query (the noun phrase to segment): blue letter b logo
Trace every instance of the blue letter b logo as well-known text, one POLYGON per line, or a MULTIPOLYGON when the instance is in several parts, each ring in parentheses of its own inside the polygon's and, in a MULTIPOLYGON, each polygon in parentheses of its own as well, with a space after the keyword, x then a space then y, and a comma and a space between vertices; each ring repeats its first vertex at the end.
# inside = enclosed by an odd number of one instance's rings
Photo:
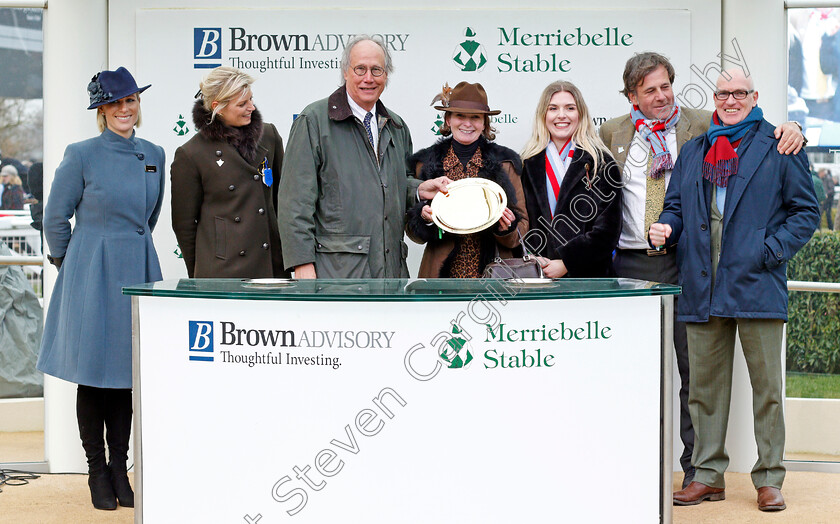
POLYGON ((221 59, 221 28, 194 28, 194 59, 221 59))
POLYGON ((189 351, 213 352, 213 323, 208 321, 189 321, 189 351))

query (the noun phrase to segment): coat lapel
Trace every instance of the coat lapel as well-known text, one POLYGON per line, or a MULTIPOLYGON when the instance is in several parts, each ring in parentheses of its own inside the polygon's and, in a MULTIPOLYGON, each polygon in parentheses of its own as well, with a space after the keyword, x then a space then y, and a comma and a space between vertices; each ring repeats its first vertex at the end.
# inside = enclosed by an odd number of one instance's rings
POLYGON ((677 151, 678 156, 684 144, 693 138, 692 131, 691 133, 692 125, 691 121, 684 113, 677 122, 676 129, 677 151))
POLYGON ((261 144, 257 144, 257 153, 253 162, 250 163, 251 166, 255 168, 259 171, 259 169, 264 159, 266 159, 268 155, 267 156, 268 151, 266 147, 261 144))
POLYGON ((619 125, 610 138, 610 150, 613 157, 619 166, 624 166, 631 143, 635 133, 635 129, 628 115, 627 125, 619 125))
MULTIPOLYGON (((550 220, 552 215, 550 211, 546 189, 545 150, 524 161, 529 165, 527 171, 530 175, 527 179, 527 183, 531 184, 537 203, 539 209, 540 215, 550 220)), ((536 216, 531 220, 537 220, 536 216)))
POLYGON ((587 158, 582 158, 585 153, 580 149, 576 149, 574 155, 573 159, 566 172, 560 187, 560 192, 555 211, 565 208, 566 202, 573 193, 573 189, 584 177, 586 173, 586 166, 588 165, 591 171, 591 164, 587 158))

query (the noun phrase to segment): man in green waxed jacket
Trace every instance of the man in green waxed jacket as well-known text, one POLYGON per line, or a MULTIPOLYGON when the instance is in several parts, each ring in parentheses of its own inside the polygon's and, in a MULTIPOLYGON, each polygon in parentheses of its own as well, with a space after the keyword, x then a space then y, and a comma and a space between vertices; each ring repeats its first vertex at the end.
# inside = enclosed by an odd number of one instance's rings
POLYGON ((405 211, 419 198, 430 199, 449 182, 444 178, 419 183, 407 170, 407 160, 413 152, 409 130, 399 116, 387 110, 379 99, 393 69, 390 55, 383 41, 362 34, 348 42, 341 62, 344 84, 329 97, 311 104, 302 111, 292 125, 283 165, 283 174, 279 187, 278 215, 284 265, 288 269, 294 269, 296 278, 407 278, 407 246, 403 240, 405 211))

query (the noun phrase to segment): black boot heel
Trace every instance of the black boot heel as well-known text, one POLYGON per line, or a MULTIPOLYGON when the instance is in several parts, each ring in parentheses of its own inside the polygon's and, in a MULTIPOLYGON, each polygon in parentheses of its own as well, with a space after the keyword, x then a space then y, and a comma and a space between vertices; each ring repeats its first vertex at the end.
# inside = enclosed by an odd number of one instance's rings
POLYGON ((110 483, 112 487, 120 506, 134 508, 134 494, 129 481, 125 467, 120 468, 110 464, 108 468, 110 479, 110 483))

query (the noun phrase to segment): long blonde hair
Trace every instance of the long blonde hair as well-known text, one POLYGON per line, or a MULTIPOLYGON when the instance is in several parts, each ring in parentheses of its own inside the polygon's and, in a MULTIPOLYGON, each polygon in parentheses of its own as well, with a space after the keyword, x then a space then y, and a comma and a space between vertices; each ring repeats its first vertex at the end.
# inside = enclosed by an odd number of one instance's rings
POLYGON ((569 92, 573 98, 579 112, 579 120, 577 128, 573 134, 573 139, 576 145, 588 153, 594 160, 593 173, 597 173, 598 164, 604 161, 604 153, 609 154, 609 150, 597 134, 586 104, 580 91, 573 83, 561 80, 549 84, 543 91, 536 109, 533 125, 532 134, 522 150, 521 157, 524 160, 540 153, 547 147, 551 137, 545 122, 545 118, 550 101, 554 94, 561 92, 569 92))

